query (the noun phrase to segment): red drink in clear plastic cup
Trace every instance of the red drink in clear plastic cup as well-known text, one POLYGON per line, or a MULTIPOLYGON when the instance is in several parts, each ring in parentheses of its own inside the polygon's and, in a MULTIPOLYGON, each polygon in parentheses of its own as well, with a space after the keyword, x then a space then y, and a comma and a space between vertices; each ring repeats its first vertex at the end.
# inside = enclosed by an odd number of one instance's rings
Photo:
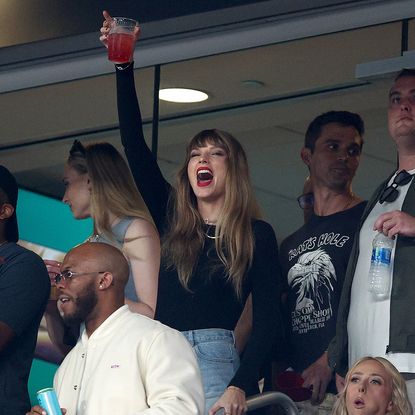
POLYGON ((135 20, 122 17, 113 17, 110 26, 110 31, 108 37, 108 59, 113 62, 118 64, 130 62, 133 60, 134 44, 134 29, 138 23, 135 20))
POLYGON ((132 62, 134 43, 134 37, 132 34, 124 33, 114 33, 108 35, 108 59, 113 62, 119 64, 128 62, 132 62))

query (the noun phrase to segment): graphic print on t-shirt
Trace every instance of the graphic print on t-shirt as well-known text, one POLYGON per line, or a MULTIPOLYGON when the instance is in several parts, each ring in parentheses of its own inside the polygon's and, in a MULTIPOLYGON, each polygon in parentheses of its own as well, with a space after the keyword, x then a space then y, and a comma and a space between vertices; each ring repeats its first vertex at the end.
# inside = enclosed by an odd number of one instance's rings
POLYGON ((325 323, 332 317, 333 313, 331 301, 331 295, 334 289, 333 284, 336 279, 335 269, 330 256, 324 249, 319 249, 302 254, 295 265, 290 268, 287 276, 289 288, 296 294, 296 301, 295 308, 292 312, 292 331, 301 334, 307 333, 308 331, 324 327, 325 323))

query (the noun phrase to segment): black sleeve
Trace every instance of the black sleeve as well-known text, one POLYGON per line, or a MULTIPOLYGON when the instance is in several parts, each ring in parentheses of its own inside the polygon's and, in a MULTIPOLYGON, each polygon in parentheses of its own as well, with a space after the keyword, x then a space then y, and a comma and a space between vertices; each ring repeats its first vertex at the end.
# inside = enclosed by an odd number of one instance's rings
POLYGON ((27 329, 31 325, 36 321, 36 316, 43 312, 46 306, 50 291, 50 280, 45 266, 41 258, 31 252, 26 253, 21 253, 1 264, 0 269, 0 320, 8 326, 18 336, 22 335, 27 329))
POLYGON ((248 395, 259 379, 259 372, 265 360, 269 358, 274 343, 283 341, 283 329, 281 315, 281 277, 278 259, 278 248, 274 231, 270 225, 262 221, 258 221, 254 223, 255 249, 253 261, 248 277, 251 281, 252 289, 253 313, 252 332, 243 354, 240 366, 230 384, 242 388, 248 395))
POLYGON ((142 120, 135 88, 133 65, 121 70, 116 69, 117 89, 117 100, 121 139, 128 162, 136 184, 151 214, 160 233, 162 233, 165 224, 168 200, 171 191, 171 187, 168 182, 164 179, 156 160, 145 142, 142 126, 142 120))

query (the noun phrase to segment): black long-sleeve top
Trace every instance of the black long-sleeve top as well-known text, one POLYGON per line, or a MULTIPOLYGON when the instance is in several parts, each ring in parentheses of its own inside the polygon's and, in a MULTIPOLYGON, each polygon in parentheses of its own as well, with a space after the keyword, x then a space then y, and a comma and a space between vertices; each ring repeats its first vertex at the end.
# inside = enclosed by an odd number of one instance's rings
MULTIPOLYGON (((244 278, 242 299, 238 299, 232 286, 227 279, 224 268, 217 255, 213 239, 207 238, 190 280, 189 291, 181 285, 176 269, 167 269, 162 260, 160 272, 156 314, 155 318, 163 323, 181 331, 211 328, 234 330, 248 296, 252 292, 253 308, 253 320, 252 331, 242 357, 240 366, 230 383, 250 393, 258 379, 260 369, 271 350, 273 340, 282 332, 280 309, 280 273, 277 243, 273 229, 268 223, 255 219, 252 223, 255 241, 253 263, 244 278)), ((142 120, 135 89, 132 66, 122 70, 117 70, 117 99, 122 143, 135 181, 151 213, 161 236, 165 231, 168 214, 168 199, 172 189, 169 183, 164 179, 155 159, 145 142, 142 127, 142 120)), ((214 227, 205 231, 214 235, 214 227)))

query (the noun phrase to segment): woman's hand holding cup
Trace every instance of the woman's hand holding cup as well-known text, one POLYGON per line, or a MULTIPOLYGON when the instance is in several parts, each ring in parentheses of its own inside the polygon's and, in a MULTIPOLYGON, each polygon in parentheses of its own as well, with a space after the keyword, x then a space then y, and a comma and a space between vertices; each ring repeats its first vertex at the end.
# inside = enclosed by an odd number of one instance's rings
POLYGON ((112 18, 108 12, 104 10, 103 13, 104 21, 100 30, 101 35, 100 40, 108 50, 108 58, 115 63, 124 63, 131 62, 133 59, 134 46, 140 34, 140 28, 135 20, 124 18, 112 18))

